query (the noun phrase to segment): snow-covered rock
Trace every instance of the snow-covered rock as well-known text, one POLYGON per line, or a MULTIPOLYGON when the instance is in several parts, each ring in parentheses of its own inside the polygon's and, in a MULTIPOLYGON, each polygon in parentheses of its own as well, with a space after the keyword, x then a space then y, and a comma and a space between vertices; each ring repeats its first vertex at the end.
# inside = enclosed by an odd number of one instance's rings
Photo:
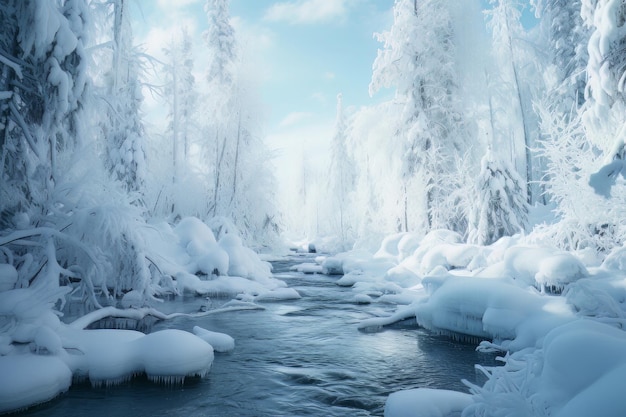
POLYGON ((235 342, 233 338, 225 333, 213 332, 198 326, 194 326, 193 333, 211 345, 216 352, 227 352, 232 351, 235 347, 235 342))
POLYGON ((384 417, 448 417, 458 415, 469 405, 472 403, 472 396, 468 394, 454 391, 429 389, 427 388, 418 388, 416 389, 398 391, 391 394, 386 401, 384 412, 384 417))

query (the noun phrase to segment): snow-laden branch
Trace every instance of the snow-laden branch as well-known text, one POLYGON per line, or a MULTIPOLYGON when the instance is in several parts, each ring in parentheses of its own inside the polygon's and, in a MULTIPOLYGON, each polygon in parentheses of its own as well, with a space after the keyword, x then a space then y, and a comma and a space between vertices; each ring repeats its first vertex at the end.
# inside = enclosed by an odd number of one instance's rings
MULTIPOLYGON (((82 250, 93 263, 98 270, 99 266, 96 257, 88 247, 78 240, 55 229, 47 227, 36 228, 16 231, 0 238, 0 247, 12 243, 19 243, 20 240, 30 237, 37 236, 43 236, 56 237, 69 243, 82 250)), ((90 291, 92 300, 95 306, 100 306, 94 295, 94 286, 92 281, 88 274, 84 274, 82 278, 90 291)))
POLYGON ((73 321, 70 325, 73 328, 81 330, 98 321, 108 317, 141 320, 146 317, 151 316, 161 320, 166 320, 178 317, 201 317, 209 315, 233 311, 246 310, 251 310, 264 309, 264 307, 252 303, 244 302, 237 302, 233 304, 228 303, 221 308, 197 313, 179 313, 165 314, 153 308, 149 307, 134 309, 121 309, 114 307, 107 307, 96 310, 85 315, 73 321))
POLYGON ((13 101, 11 101, 9 105, 12 114, 16 122, 21 128, 28 143, 30 148, 37 157, 37 158, 41 158, 34 139, 26 123, 13 101))
POLYGON ((0 55, 0 63, 5 65, 11 68, 15 73, 19 79, 23 79, 23 76, 20 65, 19 65, 11 60, 10 60, 1 54, 0 55))

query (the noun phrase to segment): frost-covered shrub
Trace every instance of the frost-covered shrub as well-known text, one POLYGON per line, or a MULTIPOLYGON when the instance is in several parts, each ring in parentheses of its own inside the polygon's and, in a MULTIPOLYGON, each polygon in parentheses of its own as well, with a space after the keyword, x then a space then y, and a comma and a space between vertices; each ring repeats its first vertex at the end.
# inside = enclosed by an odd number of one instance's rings
MULTIPOLYGON (((606 163, 603 147, 608 145, 599 143, 594 133, 585 127, 581 113, 573 112, 569 118, 564 118, 549 105, 542 102, 535 107, 541 116, 541 126, 544 137, 541 143, 540 156, 547 159, 547 171, 543 181, 545 188, 554 201, 556 223, 539 225, 529 234, 529 241, 548 243, 566 250, 576 250, 590 248, 599 252, 606 252, 626 241, 626 234, 623 225, 626 188, 620 180, 613 187, 610 198, 605 194, 599 193, 597 183, 595 190, 590 184, 590 180, 606 163)), ((618 121, 609 119, 608 124, 618 123, 618 121)))
MULTIPOLYGON (((72 213, 72 222, 66 227, 66 232, 91 248, 97 255, 99 277, 94 275, 93 282, 106 293, 111 290, 111 295, 117 297, 128 291, 133 290, 152 295, 152 291, 149 287, 151 275, 145 255, 145 244, 139 229, 146 226, 139 210, 130 205, 125 206, 109 204, 105 204, 94 207, 78 209, 72 213)), ((81 252, 74 249, 62 250, 58 251, 66 259, 81 266, 86 273, 90 272, 89 263, 94 262, 86 257, 81 252)))

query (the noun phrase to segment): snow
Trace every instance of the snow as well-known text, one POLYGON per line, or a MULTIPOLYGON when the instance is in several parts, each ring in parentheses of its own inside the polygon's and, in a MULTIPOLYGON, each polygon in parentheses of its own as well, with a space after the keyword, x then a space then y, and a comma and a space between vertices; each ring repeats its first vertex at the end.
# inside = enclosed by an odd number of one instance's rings
POLYGON ((393 393, 389 396, 385 405, 384 416, 387 417, 449 417, 460 414, 472 401, 471 395, 454 391, 438 390, 423 388, 400 391, 393 393))
MULTIPOLYGON (((163 294, 226 295, 242 299, 227 302, 219 308, 200 311, 190 316, 198 316, 243 310, 264 309, 255 302, 275 302, 300 298, 299 293, 271 275, 271 266, 243 244, 232 228, 216 239, 211 228, 197 218, 187 217, 173 227, 166 223, 156 223, 136 229, 138 242, 158 274, 148 275, 147 285, 126 292, 115 301, 122 309, 111 306, 97 309, 67 324, 60 321, 57 308, 62 309, 71 287, 59 286, 56 282, 62 268, 57 262, 52 244, 46 245, 48 260, 42 275, 49 280, 39 279, 25 288, 19 287, 20 272, 11 264, 0 264, 0 370, 0 411, 14 410, 48 400, 68 389, 73 380, 87 380, 94 386, 107 386, 122 383, 141 373, 154 382, 165 384, 182 384, 187 377, 205 377, 212 366, 215 350, 225 352, 234 349, 234 340, 228 335, 197 328, 192 333, 175 329, 169 329, 146 334, 138 331, 108 329, 86 330, 90 324, 110 316, 139 320, 149 314, 163 320, 180 314, 166 315, 146 305, 154 303, 163 294), (38 367, 46 371, 35 377, 30 377, 38 367), (16 383, 7 383, 6 378, 16 379, 16 383)), ((34 230, 19 231, 19 236, 33 236, 34 230)), ((9 262, 13 262, 11 252, 1 252, 9 262)), ((54 233, 43 228, 35 234, 54 233)))
POLYGON ((12 265, 6 264, 0 264, 0 292, 5 291, 12 289, 15 285, 18 279, 18 274, 16 269, 12 265))
POLYGON ((504 366, 486 369, 479 367, 487 375, 487 382, 481 387, 468 383, 470 394, 425 389, 400 391, 390 395, 385 408, 385 416, 533 415, 580 416, 593 414, 612 416, 624 415, 626 404, 620 396, 620 381, 626 377, 626 334, 622 329, 626 324, 626 252, 622 246, 611 252, 601 264, 585 251, 565 252, 550 246, 531 243, 524 235, 503 238, 488 246, 463 244, 455 234, 437 231, 418 240, 413 236, 409 250, 399 250, 400 242, 407 236, 402 234, 389 235, 374 254, 348 252, 326 259, 348 271, 337 283, 353 287, 355 303, 391 303, 397 306, 394 313, 362 320, 358 325, 359 329, 370 332, 381 331, 384 327, 409 319, 415 319, 419 325, 435 333, 478 345, 479 350, 505 352, 504 366))
POLYGON ((295 289, 291 288, 277 288, 270 291, 266 291, 262 292, 254 297, 254 301, 278 301, 293 300, 301 298, 300 294, 295 289))
POLYGON ((47 401, 68 390, 72 381, 72 373, 68 366, 58 357, 27 354, 22 355, 0 356, 0 397, 0 413, 16 410, 47 401))
POLYGON ((304 263, 296 265, 295 265, 290 268, 291 270, 307 274, 323 273, 323 268, 322 266, 315 263, 314 263, 306 262, 308 263, 304 263))
MULTIPOLYGON (((187 376, 206 376, 214 359, 213 348, 207 342, 191 333, 173 329, 169 329, 147 334, 130 330, 83 330, 58 323, 54 330, 49 327, 40 325, 32 341, 37 347, 34 354, 25 353, 0 356, 0 407, 0 411, 10 411, 46 401, 67 390, 71 384, 72 378, 88 380, 95 386, 119 384, 138 374, 144 374, 153 381, 167 384, 182 383, 187 376), (46 348, 45 354, 40 350, 46 348)), ((220 347, 226 346, 224 334, 220 347)))
POLYGON ((217 332, 210 331, 198 326, 194 326, 193 333, 200 338, 211 345, 216 352, 228 352, 232 351, 235 347, 235 343, 234 339, 230 336, 226 334, 217 332))
POLYGON ((156 223, 142 230, 143 239, 150 243, 147 250, 150 259, 155 261, 164 275, 173 278, 170 283, 166 282, 162 283, 162 291, 167 291, 168 286, 177 294, 190 293, 234 296, 243 293, 255 295, 287 286, 284 282, 271 277, 271 265, 252 250, 244 245, 233 228, 228 229, 229 233, 222 233, 218 241, 210 226, 195 217, 182 218, 173 228, 168 223, 156 223))
MULTIPOLYGON (((479 344, 478 349, 504 352, 503 367, 485 370, 488 382, 466 394, 420 388, 391 394, 385 411, 389 415, 485 415, 616 416, 626 414, 621 388, 626 375, 626 249, 623 229, 625 172, 624 167, 624 3, 620 0, 561 2, 559 8, 580 15, 584 22, 564 22, 549 13, 557 2, 531 2, 532 7, 543 8, 551 23, 527 37, 513 2, 493 2, 488 14, 494 44, 486 46, 479 2, 395 1, 392 28, 375 36, 384 43, 374 63, 370 93, 392 86, 394 99, 344 113, 340 94, 331 165, 311 193, 303 171, 302 222, 336 230, 341 236, 307 238, 300 250, 317 253, 355 243, 353 250, 293 267, 300 273, 336 275, 353 302, 393 313, 363 320, 357 327, 371 332, 408 318, 434 333, 479 344), (525 236, 528 215, 526 203, 548 198, 561 222, 525 236), (580 74, 586 75, 584 97, 559 97, 554 91, 582 89, 580 74), (372 237, 393 230, 416 230, 389 234, 371 248, 372 237), (570 77, 553 67, 565 59, 570 77), (534 51, 529 45, 557 47, 558 51, 534 51)), ((210 27, 208 39, 213 61, 209 105, 194 106, 215 117, 170 113, 172 125, 207 118, 191 139, 190 160, 177 154, 179 130, 153 135, 174 140, 174 175, 163 163, 168 152, 152 160, 144 155, 141 115, 140 53, 124 50, 133 44, 127 14, 115 4, 116 23, 91 17, 81 2, 39 2, 10 2, 0 9, 8 30, 2 42, 16 53, 1 56, 3 101, 0 266, 0 413, 45 401, 68 389, 74 377, 99 385, 121 383, 140 373, 159 383, 182 383, 187 376, 205 376, 214 361, 214 352, 234 349, 232 337, 197 327, 193 333, 172 329, 148 334, 127 330, 85 330, 98 317, 168 317, 148 307, 164 296, 228 296, 236 299, 202 314, 264 308, 261 304, 298 299, 301 294, 272 276, 270 264, 243 243, 267 244, 279 228, 272 177, 261 162, 272 160, 260 144, 258 109, 252 109, 237 71, 236 42, 225 8, 208 12, 224 28, 210 27), (68 298, 85 301, 98 310, 65 325, 59 312, 68 298), (94 40, 112 47, 104 61, 86 34, 94 31, 94 40), (148 184, 148 167, 160 174, 148 184), (154 219, 168 215, 173 224, 154 219), (114 46, 106 40, 115 32, 114 46)))

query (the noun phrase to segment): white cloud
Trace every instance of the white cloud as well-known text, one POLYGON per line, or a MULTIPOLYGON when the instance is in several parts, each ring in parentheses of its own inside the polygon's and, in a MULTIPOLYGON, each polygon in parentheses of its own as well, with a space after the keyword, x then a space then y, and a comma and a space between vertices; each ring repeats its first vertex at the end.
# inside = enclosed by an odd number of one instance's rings
POLYGON ((329 72, 331 71, 324 73, 324 77, 329 80, 331 80, 335 79, 336 75, 334 72, 329 72))
POLYGON ((271 21, 283 21, 292 24, 311 24, 325 22, 335 19, 340 19, 346 17, 348 10, 347 4, 349 0, 299 0, 295 1, 282 2, 273 4, 266 12, 264 18, 271 21))

